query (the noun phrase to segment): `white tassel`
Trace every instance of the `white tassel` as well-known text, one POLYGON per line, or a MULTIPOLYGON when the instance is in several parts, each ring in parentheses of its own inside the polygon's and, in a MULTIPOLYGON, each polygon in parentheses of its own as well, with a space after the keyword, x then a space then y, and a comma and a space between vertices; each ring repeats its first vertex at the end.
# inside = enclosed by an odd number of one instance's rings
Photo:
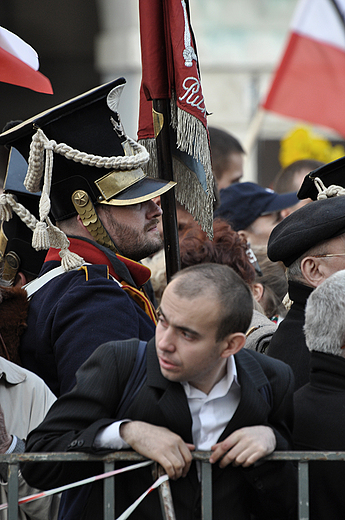
POLYGON ((66 249, 69 247, 70 243, 65 233, 56 226, 52 224, 52 223, 48 216, 46 220, 48 227, 48 231, 50 243, 50 247, 52 247, 58 249, 66 249))
POLYGON ((13 200, 13 197, 8 195, 3 193, 0 197, 0 222, 4 221, 8 222, 12 217, 12 209, 11 200, 10 196, 13 200))
POLYGON ((47 217, 48 232, 50 244, 50 246, 56 249, 60 249, 59 253, 61 260, 61 264, 63 268, 66 272, 72 269, 77 268, 84 264, 85 262, 83 258, 69 250, 70 243, 65 233, 60 229, 56 226, 52 224, 51 220, 47 217))
POLYGON ((48 233, 47 224, 44 222, 37 222, 34 232, 33 231, 32 246, 37 251, 41 250, 45 250, 49 249, 50 245, 49 237, 48 233))
POLYGON ((72 252, 68 249, 61 249, 60 253, 59 254, 61 258, 61 264, 65 272, 80 267, 85 263, 84 259, 75 253, 72 252))

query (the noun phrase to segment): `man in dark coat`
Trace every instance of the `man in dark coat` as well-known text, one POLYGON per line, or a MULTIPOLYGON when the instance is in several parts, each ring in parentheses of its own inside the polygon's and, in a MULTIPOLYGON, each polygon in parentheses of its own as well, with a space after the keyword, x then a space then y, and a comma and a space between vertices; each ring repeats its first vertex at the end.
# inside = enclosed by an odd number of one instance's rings
POLYGON ((34 229, 33 242, 34 248, 50 247, 40 277, 27 287, 30 300, 27 330, 22 339, 20 354, 24 366, 41 376, 57 396, 71 389, 75 382, 75 372, 101 342, 137 337, 143 340, 151 340, 155 329, 155 312, 143 289, 150 276, 150 271, 137 261, 161 249, 162 244, 157 225, 161 210, 152 199, 171 188, 176 183, 148 178, 141 168, 149 159, 148 151, 125 135, 117 108, 125 80, 122 78, 96 88, 45 112, 0 134, 0 144, 7 144, 18 150, 29 162, 26 184, 29 191, 38 191, 41 186, 40 220, 32 220, 30 224, 34 229), (57 227, 49 220, 50 200, 57 227))
MULTIPOLYGON (((200 486, 196 464, 192 461, 191 450, 212 450, 210 461, 213 465, 213 519, 218 520, 228 518, 234 520, 290 518, 296 502, 294 491, 295 477, 293 466, 288 463, 256 462, 274 450, 291 449, 290 432, 293 416, 292 402, 293 380, 291 369, 285 364, 258 353, 242 349, 252 313, 252 298, 249 288, 230 267, 216 264, 200 264, 179 272, 168 285, 163 295, 155 339, 147 344, 146 379, 139 391, 121 417, 117 417, 117 409, 136 357, 138 340, 108 343, 99 347, 78 372, 76 385, 70 393, 61 397, 41 425, 29 437, 27 447, 28 451, 70 451, 103 452, 130 447, 145 456, 161 464, 170 478, 176 517, 182 520, 200 518, 200 486)), ((55 464, 51 465, 24 465, 23 472, 26 479, 47 488, 76 480, 102 468, 95 465, 86 466, 55 464)), ((123 474, 116 481, 116 516, 132 503, 152 483, 151 468, 143 468, 128 475, 123 474)), ((157 493, 151 493, 133 514, 134 519, 161 519, 161 513, 157 493)), ((102 485, 95 484, 79 518, 99 518, 102 505, 102 485)))
MULTIPOLYGON (((331 276, 310 294, 306 307, 305 332, 307 346, 311 353, 311 361, 310 382, 298 390, 294 395, 295 413, 294 431, 293 435, 296 449, 316 451, 345 451, 345 426, 344 406, 345 400, 345 324, 344 320, 345 308, 345 271, 340 271, 331 276)), ((334 520, 342 520, 345 516, 345 499, 343 485, 345 474, 344 462, 322 462, 309 463, 309 486, 310 520, 323 520, 327 518, 334 520)))
POLYGON ((310 354, 306 344, 303 330, 304 322, 304 312, 306 301, 311 292, 333 273, 345 268, 345 214, 344 210, 345 200, 341 196, 329 199, 314 201, 291 214, 275 227, 270 236, 268 244, 268 256, 273 261, 282 261, 287 268, 287 275, 289 286, 289 296, 293 303, 288 313, 273 335, 267 351, 268 355, 289 364, 292 368, 294 373, 296 390, 308 382, 309 378, 309 370, 310 354))

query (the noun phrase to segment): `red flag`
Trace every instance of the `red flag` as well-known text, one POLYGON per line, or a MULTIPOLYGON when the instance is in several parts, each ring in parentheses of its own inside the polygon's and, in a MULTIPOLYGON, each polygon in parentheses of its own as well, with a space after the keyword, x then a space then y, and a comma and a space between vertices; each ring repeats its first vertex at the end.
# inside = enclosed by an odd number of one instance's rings
POLYGON ((35 91, 49 94, 53 94, 52 86, 48 78, 38 71, 38 57, 36 51, 17 36, 0 26, 0 81, 28 88, 35 91))
POLYGON ((157 176, 155 157, 155 137, 152 119, 152 99, 170 99, 172 117, 171 126, 171 137, 174 179, 177 183, 176 192, 177 198, 193 215, 200 223, 204 229, 211 233, 213 214, 213 177, 211 165, 205 103, 202 92, 195 41, 190 22, 188 0, 139 0, 142 59, 142 79, 138 138, 149 150, 153 158, 150 162, 148 171, 150 175, 157 176))
POLYGON ((300 0, 298 4, 292 21, 291 32, 286 49, 265 102, 263 108, 285 115, 332 128, 345 137, 345 29, 344 24, 345 0, 300 0))

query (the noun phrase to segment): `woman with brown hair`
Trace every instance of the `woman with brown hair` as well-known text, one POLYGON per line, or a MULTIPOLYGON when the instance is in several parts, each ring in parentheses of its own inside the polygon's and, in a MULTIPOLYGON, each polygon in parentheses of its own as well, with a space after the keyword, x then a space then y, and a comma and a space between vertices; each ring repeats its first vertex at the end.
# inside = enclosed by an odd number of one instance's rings
POLYGON ((200 263, 214 263, 225 264, 231 267, 250 285, 255 281, 255 270, 249 259, 247 252, 247 242, 237 234, 225 220, 219 218, 214 220, 213 227, 214 237, 212 241, 208 238, 205 232, 201 230, 200 226, 195 223, 186 228, 180 240, 181 269, 200 263))

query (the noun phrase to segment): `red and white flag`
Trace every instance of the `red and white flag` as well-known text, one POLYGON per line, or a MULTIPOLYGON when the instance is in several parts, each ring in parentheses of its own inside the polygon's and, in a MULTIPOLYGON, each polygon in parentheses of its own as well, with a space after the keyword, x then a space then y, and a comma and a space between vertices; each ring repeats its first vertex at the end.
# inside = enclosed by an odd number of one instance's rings
POLYGON ((281 62, 275 75, 271 88, 263 105, 264 109, 302 120, 329 127, 345 137, 345 0, 299 0, 291 25, 291 31, 287 46, 281 62))
POLYGON ((42 93, 53 94, 53 90, 49 79, 38 71, 39 65, 38 55, 33 48, 13 33, 0 26, 0 81, 24 87, 42 93))

